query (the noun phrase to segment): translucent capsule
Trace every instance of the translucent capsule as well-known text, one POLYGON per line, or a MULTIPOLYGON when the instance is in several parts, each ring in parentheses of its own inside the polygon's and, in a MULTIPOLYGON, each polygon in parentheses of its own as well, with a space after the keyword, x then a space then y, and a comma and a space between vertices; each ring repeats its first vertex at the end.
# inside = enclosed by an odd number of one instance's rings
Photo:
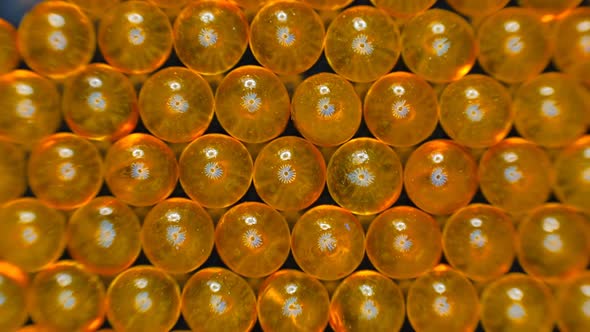
POLYGON ((454 140, 463 145, 474 148, 489 147, 501 141, 510 131, 514 115, 511 96, 503 85, 489 76, 479 75, 469 75, 450 84, 444 89, 440 98, 440 123, 447 134, 454 140))
POLYGON ((400 35, 396 22, 384 12, 370 6, 354 6, 340 13, 332 22, 327 30, 325 44, 325 52, 327 60, 334 71, 347 79, 357 82, 370 82, 376 80, 390 71, 397 62, 400 52, 400 35))
POLYGON ((66 122, 71 130, 78 135, 89 139, 106 140, 115 140, 129 134, 135 127, 138 117, 138 110, 137 99, 134 87, 127 77, 111 67, 103 64, 91 64, 65 82, 62 108, 66 122))
POLYGON ((559 200, 564 203, 572 205, 587 212, 590 212, 590 205, 587 203, 590 202, 590 136, 587 135, 580 138, 573 143, 562 150, 555 162, 556 179, 554 191, 559 200))
POLYGON ((477 53, 477 47, 473 28, 460 16, 450 11, 438 9, 432 9, 416 16, 406 23, 402 33, 402 57, 405 63, 411 71, 429 81, 440 83, 454 81, 466 75, 471 69, 475 62, 477 53))
POLYGON ((251 184, 253 164, 250 154, 244 145, 234 138, 220 134, 209 134, 196 139, 185 148, 180 158, 180 182, 187 195, 203 206, 209 208, 223 208, 234 204, 245 194, 251 184))
POLYGON ((318 199, 324 188, 326 177, 326 166, 321 152, 312 144, 299 137, 291 136, 285 136, 274 140, 266 145, 258 154, 254 166, 253 182, 258 194, 263 201, 274 208, 280 210, 300 210, 306 208, 318 199))
POLYGON ((23 18, 18 29, 18 40, 19 50, 26 64, 36 72, 42 75, 57 79, 61 79, 82 69, 93 57, 96 46, 95 32, 91 20, 80 10, 78 6, 61 1, 38 2, 23 18))
POLYGON ((185 273, 195 269, 205 262, 213 249, 214 239, 214 228, 212 219, 204 209, 194 202, 183 198, 172 198, 159 203, 151 209, 144 219, 141 232, 141 239, 143 251, 151 262, 155 266, 171 273, 185 273))
POLYGON ((478 281, 486 281, 497 278, 506 273, 511 267, 515 257, 516 232, 511 218, 501 209, 483 204, 474 204, 463 208, 454 213, 445 223, 442 238, 442 243, 445 257, 451 266, 464 273, 468 278, 478 281))
POLYGON ((157 6, 161 7, 162 8, 176 8, 181 7, 185 5, 190 1, 188 0, 147 0, 157 6))
POLYGON ((174 189, 178 178, 178 165, 173 152, 166 144, 153 136, 136 133, 122 138, 109 148, 105 161, 106 171, 104 180, 115 197, 128 204, 136 206, 148 206, 156 204, 170 195, 174 189))
POLYGON ((546 152, 533 143, 521 138, 508 138, 495 145, 485 152, 480 160, 478 172, 481 190, 488 202, 511 213, 525 212, 545 202, 549 197, 555 176, 551 162, 546 152))
MULTIPOLYGON (((332 11, 343 8, 347 6, 353 2, 355 0, 304 0, 304 2, 305 2, 315 9, 320 10, 332 11)), ((236 1, 240 3, 240 0, 236 1)), ((256 0, 259 1, 261 0, 256 0)))
POLYGON ((0 18, 0 46, 0 68, 0 75, 8 72, 15 68, 18 64, 20 56, 17 47, 17 34, 15 28, 11 24, 4 20, 0 18))
POLYGON ((415 208, 407 206, 398 206, 385 211, 375 218, 371 223, 367 232, 366 241, 366 249, 368 258, 377 270, 391 278, 402 279, 415 278, 430 270, 439 262, 442 253, 440 228, 435 220, 429 215, 415 208))
POLYGON ((106 309, 104 285, 98 277, 90 273, 73 261, 61 261, 44 269, 35 275, 29 290, 29 301, 30 315, 40 329, 52 331, 94 331, 102 325, 106 309))
POLYGON ((404 147, 412 146, 419 143, 432 134, 436 127, 438 108, 437 97, 431 86, 425 81, 414 74, 403 72, 394 72, 378 79, 371 87, 367 93, 364 102, 364 120, 371 133, 378 139, 385 143, 393 146, 404 147))
POLYGON ((290 250, 290 232, 289 227, 284 217, 274 209, 264 204, 256 202, 246 202, 234 206, 224 214, 217 224, 215 234, 215 244, 217 252, 224 263, 233 271, 241 275, 251 278, 258 278, 267 276, 279 269, 286 260, 290 250))
POLYGON ((262 143, 277 137, 283 132, 289 120, 290 110, 290 100, 287 90, 279 78, 269 70, 258 66, 242 66, 232 71, 224 77, 218 87, 215 97, 215 113, 222 127, 232 136, 242 141, 250 143, 262 143))
POLYGON ((507 5, 510 0, 447 0, 447 3, 455 10, 460 13, 464 15, 478 18, 487 16, 501 9, 507 5))
POLYGON ((193 71, 180 67, 168 67, 157 72, 144 82, 139 97, 139 110, 143 124, 152 134, 165 141, 177 143, 192 141, 203 133, 207 128, 212 120, 214 107, 214 99, 211 88, 205 79, 193 71))
POLYGON ((500 331, 532 331, 547 332, 552 331, 556 313, 554 300, 550 290, 544 283, 537 279, 520 273, 511 273, 494 281, 485 288, 481 300, 481 320, 485 331, 493 332, 500 331))
POLYGON ((248 43, 248 23, 244 14, 236 5, 228 1, 201 1, 193 2, 185 7, 177 17, 174 24, 174 40, 176 53, 184 64, 189 68, 203 74, 217 74, 225 72, 236 65, 246 50, 248 43))
POLYGON ((575 276, 583 271, 590 261, 590 243, 589 220, 578 210, 560 204, 550 203, 539 207, 529 212, 518 228, 517 254, 520 264, 527 273, 548 282, 561 282, 566 279, 575 276))
POLYGON ((376 7, 385 11, 389 14, 395 17, 400 18, 408 18, 420 13, 426 10, 432 6, 437 0, 415 0, 411 1, 401 0, 371 0, 371 3, 376 6, 376 7))
POLYGON ((29 282, 28 277, 20 268, 8 262, 0 261, 0 329, 7 331, 14 331, 25 323, 27 316, 27 294, 29 282))
POLYGON ((19 197, 24 194, 26 187, 26 159, 25 152, 22 147, 4 140, 0 138, 0 204, 19 197))
POLYGON ((69 133, 58 133, 45 138, 36 145, 31 152, 28 163, 28 178, 31 189, 37 198, 52 207, 65 210, 77 208, 85 204, 97 195, 102 185, 103 179, 103 163, 98 149, 86 139, 69 133))
POLYGON ((368 215, 378 213, 386 209, 396 201, 401 193, 402 183, 402 167, 399 157, 390 147, 372 138, 358 138, 349 141, 341 146, 332 156, 328 165, 328 173, 327 184, 330 195, 340 206, 356 214, 368 215))
POLYGON ((519 83, 532 78, 539 74, 549 63, 552 51, 549 29, 543 23, 540 16, 528 9, 513 7, 508 7, 497 12, 486 18, 477 30, 477 38, 479 49, 478 61, 484 71, 498 80, 508 83, 519 83))
POLYGON ((140 222, 134 211, 125 204, 113 197, 103 196, 94 199, 74 212, 69 221, 67 231, 67 248, 73 259, 84 265, 86 269, 94 273, 105 275, 113 275, 123 271, 131 265, 138 256, 141 248, 140 235, 140 222))
POLYGON ((361 331, 399 331, 403 324, 405 313, 404 297, 399 287, 390 279, 374 271, 363 270, 354 273, 340 283, 333 294, 330 305, 330 326, 336 331, 344 332, 361 331))
POLYGON ((555 48, 553 54, 553 61, 556 67, 588 85, 590 81, 587 74, 590 69, 590 8, 586 7, 579 7, 569 12, 555 22, 553 33, 553 41, 555 48))
POLYGON ((586 132, 589 122, 587 111, 590 106, 590 100, 581 86, 567 75, 555 72, 542 74, 528 81, 519 87, 514 97, 513 105, 515 112, 515 127, 523 137, 545 147, 561 147, 574 141, 586 132))
POLYGON ((222 268, 211 267, 201 270, 194 274, 184 286, 182 294, 182 313, 184 318, 193 331, 209 332, 224 331, 246 332, 252 329, 256 321, 256 297, 249 284, 243 279, 232 272, 222 268))
POLYGON ((360 264, 365 252, 364 231, 359 221, 353 214, 342 208, 328 205, 320 205, 309 210, 299 218, 294 227, 291 238, 291 245, 294 258, 297 264, 304 272, 321 280, 334 280, 341 279, 354 271, 360 264))
POLYGON ((4 111, 0 112, 0 136, 5 139, 22 145, 28 149, 42 138, 55 132, 61 123, 60 98, 56 85, 50 80, 42 77, 33 72, 24 70, 16 70, 7 74, 0 76, 0 108, 4 111))
POLYGON ((170 54, 173 45, 172 28, 169 20, 165 13, 156 6, 144 1, 125 1, 115 6, 105 15, 101 19, 98 31, 98 45, 102 54, 107 62, 119 71, 130 74, 144 74, 154 71, 164 63, 170 54))
POLYGON ((60 212, 50 208, 35 198, 22 198, 4 204, 0 209, 0 247, 0 259, 5 260, 28 272, 35 272, 52 263, 60 257, 66 244, 66 220, 64 215, 60 212))
POLYGON ((324 27, 320 17, 310 6, 303 2, 286 0, 272 1, 259 10, 251 24, 250 47, 254 56, 259 63, 273 71, 280 74, 291 74, 304 72, 308 69, 317 61, 321 54, 324 41, 324 27))
POLYGON ((320 282, 308 275, 296 270, 281 270, 268 277, 261 286, 258 295, 257 309, 259 322, 263 330, 268 332, 279 331, 298 331, 319 332, 324 330, 328 323, 330 302, 328 293, 320 282))
POLYGON ((590 329, 590 271, 585 271, 579 275, 563 283, 558 292, 558 300, 557 304, 558 314, 558 318, 557 323, 561 331, 583 332, 590 329))
POLYGON ((412 152, 405 166, 404 185, 410 199, 421 209, 429 213, 439 215, 449 214, 468 204, 474 195, 478 187, 477 166, 472 156, 463 148, 451 140, 433 140, 425 143, 412 152))
POLYGON ((361 100, 351 84, 341 76, 329 73, 321 73, 310 77, 298 85, 293 96, 292 102, 291 115, 294 123, 299 132, 309 141, 319 146, 335 146, 344 143, 354 136, 360 125, 362 114, 361 100))
POLYGON ((408 318, 413 328, 418 331, 474 331, 478 321, 480 312, 477 293, 471 282, 460 273, 442 264, 434 270, 425 274, 414 281, 409 290, 407 298, 407 312, 408 318))
POLYGON ((168 331, 173 327, 180 315, 181 300, 179 287, 175 280, 163 271, 150 266, 135 266, 119 274, 111 283, 107 291, 107 319, 116 331, 132 331, 155 332, 168 331))

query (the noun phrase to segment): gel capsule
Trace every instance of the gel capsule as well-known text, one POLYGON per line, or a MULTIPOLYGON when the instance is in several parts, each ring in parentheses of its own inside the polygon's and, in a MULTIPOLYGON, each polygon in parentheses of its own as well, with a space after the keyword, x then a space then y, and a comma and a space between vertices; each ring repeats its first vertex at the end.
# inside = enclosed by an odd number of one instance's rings
POLYGON ((95 32, 91 20, 82 12, 78 6, 61 1, 38 2, 23 18, 18 29, 18 42, 19 50, 26 64, 34 71, 44 76, 48 76, 55 79, 60 79, 70 75, 82 69, 93 57, 96 46, 95 32))
POLYGON ((547 66, 550 60, 552 49, 550 42, 550 34, 548 29, 543 23, 540 16, 528 9, 513 7, 508 7, 497 12, 486 18, 477 30, 477 38, 479 49, 478 61, 484 71, 496 79, 510 84, 523 82, 536 76, 547 66))
POLYGON ((102 325, 106 309, 104 285, 98 277, 90 273, 73 261, 61 261, 44 269, 35 275, 29 290, 29 306, 32 319, 42 330, 57 331, 94 331, 102 325))
POLYGON ((391 278, 402 279, 415 278, 432 269, 440 260, 442 251, 441 244, 441 233, 437 222, 429 215, 415 208, 407 206, 399 206, 387 210, 375 218, 371 223, 367 232, 366 241, 366 249, 368 258, 377 270, 391 278))
POLYGON ((557 323, 561 331, 583 332, 590 329, 590 316, 589 312, 590 304, 590 271, 585 271, 579 275, 563 283, 558 292, 558 319, 557 323))
POLYGON ((131 265, 139 255, 141 245, 140 238, 140 221, 134 212, 125 204, 113 197, 103 196, 94 199, 74 212, 69 221, 67 231, 67 248, 73 259, 82 264, 91 272, 103 275, 113 275, 123 271, 131 265))
POLYGON ((227 331, 246 332, 252 329, 256 321, 256 297, 249 284, 243 279, 232 272, 222 268, 213 267, 201 270, 194 274, 184 286, 182 294, 182 314, 192 331, 207 332, 227 331))
POLYGON ((410 156, 405 166, 404 185, 410 199, 420 208, 429 213, 439 215, 450 214, 469 203, 476 192, 478 184, 477 173, 477 166, 472 156, 463 148, 451 140, 434 140, 425 143, 415 150, 410 156))
POLYGON ((184 8, 175 20, 174 27, 174 41, 176 53, 182 62, 189 68, 200 73, 211 75, 225 72, 236 65, 244 53, 248 44, 248 23, 244 14, 236 5, 228 1, 201 1, 193 2, 184 8))
POLYGON ((445 257, 451 266, 465 274, 468 278, 478 281, 486 281, 498 278, 510 270, 515 257, 516 232, 514 228, 512 219, 501 209, 483 204, 474 204, 464 207, 456 212, 446 221, 442 237, 442 243, 445 257))
POLYGON ((18 64, 20 56, 17 47, 17 34, 15 28, 11 24, 1 18, 0 21, 0 75, 8 72, 15 68, 18 64))
POLYGON ((572 205, 587 212, 590 212, 590 205, 587 203, 590 202, 590 136, 587 135, 580 138, 573 143, 562 150, 555 162, 556 180, 554 187, 554 191, 559 200, 564 203, 572 205))
POLYGON ((115 197, 128 204, 136 206, 149 206, 160 202, 171 194, 176 184, 178 177, 178 165, 173 152, 166 144, 153 136, 135 133, 122 138, 109 148, 105 161, 106 168, 105 180, 109 188, 115 197))
POLYGON ((531 9, 543 15, 541 19, 545 22, 558 18, 562 14, 572 9, 581 4, 584 0, 518 0, 518 4, 523 7, 531 9))
POLYGON ((293 96, 291 112, 292 119, 297 129, 308 141, 321 146, 336 146, 344 143, 354 136, 360 125, 362 115, 361 100, 350 83, 339 75, 328 73, 321 73, 310 77, 298 85, 293 96))
POLYGON ((279 0, 270 2, 259 11, 251 24, 250 46, 254 56, 259 63, 276 73, 283 74, 292 74, 304 72, 308 69, 317 61, 321 54, 324 41, 324 27, 320 17, 310 6, 303 2, 279 0))
POLYGON ((370 6, 356 6, 348 9, 339 14, 331 23, 326 33, 325 54, 328 62, 334 71, 349 80, 357 82, 370 82, 376 80, 390 71, 397 62, 400 52, 400 36, 398 27, 394 20, 384 12, 370 6))
POLYGON ((25 70, 16 70, 7 74, 0 76, 0 108, 4 111, 0 112, 0 137, 22 145, 27 149, 43 138, 55 132, 59 127, 61 120, 60 97, 56 84, 50 80, 42 77, 33 72, 25 70))
POLYGON ((299 137, 291 136, 285 136, 274 140, 266 145, 259 153, 254 165, 253 183, 258 194, 263 201, 278 210, 300 210, 306 208, 318 199, 324 188, 326 177, 326 169, 323 157, 319 150, 312 144, 299 137))
POLYGON ((399 157, 390 147, 372 138, 356 138, 342 145, 332 156, 329 162, 327 184, 330 195, 340 206, 356 214, 368 215, 378 213, 386 209, 396 201, 401 193, 402 183, 402 167, 399 157))
POLYGON ((180 315, 181 300, 179 287, 175 280, 163 271, 150 266, 135 266, 119 274, 111 283, 107 292, 107 313, 108 321, 116 331, 140 332, 154 332, 169 331, 175 324, 180 315))
POLYGON ((135 127, 138 117, 138 110, 137 99, 134 87, 127 77, 109 66, 102 64, 91 64, 65 82, 62 109, 68 127, 77 135, 91 139, 102 140, 115 140, 129 134, 135 127))
POLYGON ((29 280, 26 274, 18 267, 8 262, 0 261, 0 328, 4 331, 14 331, 24 324, 27 318, 27 296, 29 280))
POLYGON ((402 33, 402 49, 401 53, 404 61, 410 70, 425 79, 432 82, 441 83, 457 80, 467 74, 475 63, 477 52, 477 47, 473 28, 461 16, 449 11, 438 9, 432 9, 416 16, 406 23, 402 33))
MULTIPOLYGON (((304 0, 304 2, 305 2, 315 9, 319 10, 332 11, 343 8, 347 6, 353 2, 355 0, 304 0)), ((258 0, 256 1, 260 1, 262 0, 258 0)), ((239 2, 240 0, 236 1, 239 2)))
POLYGON ((332 296, 330 307, 330 326, 336 331, 342 332, 363 331, 399 331, 403 324, 405 313, 404 297, 399 287, 390 279, 374 271, 363 270, 354 273, 339 284, 332 296))
POLYGON ((389 145, 400 147, 408 147, 419 143, 431 135, 436 128, 438 108, 437 97, 431 86, 425 81, 414 74, 403 72, 395 72, 379 78, 370 88, 366 95, 364 102, 364 120, 369 130, 376 138, 389 145))
POLYGON ((549 203, 530 211, 520 225, 518 230, 517 253, 520 264, 527 273, 548 282, 560 282, 581 273, 587 266, 590 259, 590 243, 589 220, 579 211, 573 208, 559 204, 549 203))
POLYGON ((261 286, 258 295, 257 309, 259 322, 263 330, 268 332, 281 331, 319 332, 324 330, 328 323, 329 315, 329 294, 321 283, 307 274, 294 270, 281 270, 268 277, 261 286))
POLYGON ((10 142, 0 139, 0 204, 19 197, 23 195, 26 189, 26 162, 25 151, 19 146, 10 142))
POLYGON ((586 74, 590 69, 590 8, 586 7, 580 7, 572 10, 555 22, 553 34, 554 49, 553 56, 553 61, 560 70, 569 74, 587 84, 590 82, 586 74))
POLYGON ((113 7, 122 0, 66 0, 78 6, 92 18, 96 20, 100 19, 103 16, 113 7))
POLYGON ((447 3, 455 10, 463 15, 470 16, 475 18, 479 18, 487 16, 501 9, 507 5, 511 0, 446 0, 447 3))
POLYGON ((244 145, 234 138, 220 134, 209 134, 196 139, 185 148, 180 158, 180 181, 186 194, 201 205, 208 208, 223 208, 234 204, 245 194, 251 184, 253 164, 250 154, 244 145))
POLYGON ((159 268, 171 273, 185 273, 195 269, 204 263, 212 251, 214 242, 214 228, 212 219, 206 211, 195 202, 182 198, 172 198, 159 203, 151 209, 144 219, 141 231, 141 240, 143 251, 152 264, 159 268))
POLYGON ((497 81, 488 76, 480 75, 469 75, 450 84, 444 89, 440 98, 440 123, 447 134, 458 143, 473 148, 489 147, 501 141, 510 131, 514 115, 512 104, 512 99, 506 88, 497 81))
POLYGON ((256 202, 246 202, 234 206, 224 214, 217 224, 215 234, 215 243, 216 249, 221 259, 232 271, 249 278, 260 278, 270 275, 280 268, 286 260, 290 249, 290 232, 289 227, 284 217, 274 209, 264 204, 256 202))
POLYGON ((193 71, 180 67, 168 67, 157 72, 144 82, 139 97, 139 110, 143 124, 152 134, 165 141, 177 143, 190 142, 204 133, 212 120, 214 107, 214 99, 211 88, 205 79, 193 71))
POLYGON ((533 143, 520 138, 508 138, 495 145, 485 152, 480 160, 478 172, 481 190, 488 202, 511 213, 525 212, 545 202, 549 197, 554 180, 553 168, 546 152, 533 143))
POLYGON ((588 128, 589 118, 587 111, 590 106, 590 101, 582 86, 566 75, 559 73, 544 73, 525 83, 519 87, 514 97, 513 105, 515 112, 515 127, 523 137, 545 147, 561 147, 571 143, 584 134, 588 128))
POLYGON ((36 145, 31 152, 28 163, 28 178, 31 189, 37 198, 52 207, 65 210, 77 208, 85 204, 97 195, 102 185, 103 179, 103 163, 98 149, 86 139, 69 133, 59 133, 45 138, 36 145))
POLYGON ((35 272, 52 263, 60 257, 66 244, 66 218, 61 212, 50 208, 35 198, 22 198, 4 204, 0 209, 0 254, 0 259, 5 260, 19 267, 27 272, 35 272))
POLYGON ((171 25, 165 13, 156 6, 144 1, 125 1, 117 5, 101 18, 98 33, 98 44, 101 52, 107 62, 119 71, 129 74, 144 74, 154 71, 164 63, 170 54, 173 42, 171 25))
POLYGON ((493 332, 520 331, 533 331, 546 332, 553 331, 556 310, 554 300, 550 290, 544 283, 537 279, 520 273, 511 273, 494 281, 485 288, 481 298, 481 320, 485 331, 493 332))
POLYGON ((224 77, 218 87, 215 97, 215 113, 222 127, 232 136, 242 141, 250 143, 262 143, 277 137, 283 132, 289 120, 290 110, 290 102, 288 92, 279 78, 269 70, 258 66, 242 66, 232 71, 224 77))
POLYGON ((325 205, 320 205, 309 210, 299 218, 294 227, 291 238, 291 245, 294 258, 297 264, 304 272, 321 280, 334 280, 341 279, 353 272, 360 264, 365 252, 364 231, 358 219, 351 213, 344 209, 335 206, 325 205))
POLYGON ((410 287, 407 298, 407 314, 412 327, 417 331, 474 331, 479 317, 479 306, 477 293, 471 282, 460 273, 446 266, 442 265, 415 280, 410 287))

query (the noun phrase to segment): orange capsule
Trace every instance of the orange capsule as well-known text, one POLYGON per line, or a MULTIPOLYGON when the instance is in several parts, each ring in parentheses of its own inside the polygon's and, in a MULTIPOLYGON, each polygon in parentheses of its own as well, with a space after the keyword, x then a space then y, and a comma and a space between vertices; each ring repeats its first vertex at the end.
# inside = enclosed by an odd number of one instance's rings
POLYGON ((0 139, 0 204, 19 197, 23 195, 26 189, 26 158, 24 149, 16 144, 0 139))
POLYGON ((27 294, 29 283, 27 275, 18 267, 8 262, 0 261, 0 328, 4 331, 14 331, 25 323, 27 316, 27 294))
POLYGON ((17 47, 17 33, 15 29, 11 24, 1 18, 0 21, 0 75, 8 72, 15 68, 18 64, 20 56, 17 47))

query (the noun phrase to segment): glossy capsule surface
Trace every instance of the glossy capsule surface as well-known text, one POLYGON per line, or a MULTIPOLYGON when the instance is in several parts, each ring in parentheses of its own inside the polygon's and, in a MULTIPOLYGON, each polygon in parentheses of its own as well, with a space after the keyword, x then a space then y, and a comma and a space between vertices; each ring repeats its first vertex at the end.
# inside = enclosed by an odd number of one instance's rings
POLYGON ((590 69, 590 8, 586 7, 579 7, 570 11, 558 20, 556 20, 553 33, 554 50, 553 55, 553 61, 558 68, 586 84, 589 82, 587 74, 590 69))
POLYGON ((590 212, 590 206, 587 204, 590 200, 590 136, 587 135, 580 138, 573 143, 562 150, 555 161, 556 183, 555 181, 554 191, 559 200, 564 203, 572 205, 587 212, 590 212))
POLYGON ((413 1, 397 0, 371 0, 371 3, 376 6, 376 7, 385 11, 389 14, 395 17, 403 19, 407 19, 426 10, 432 6, 437 0, 417 0, 413 1))
POLYGON ((3 139, 0 139, 0 204, 17 198, 23 195, 26 189, 26 157, 24 149, 22 147, 12 143, 3 139))
POLYGON ((0 260, 0 299, 3 299, 0 302, 0 328, 6 331, 14 331, 25 323, 27 316, 27 292, 29 284, 29 279, 25 272, 17 266, 7 262, 0 260))
POLYGON ((557 294, 557 305, 558 315, 557 324, 562 331, 583 332, 590 328, 590 315, 588 315, 590 304, 590 272, 586 271, 564 283, 557 294))
POLYGON ((4 20, 0 18, 0 46, 0 68, 0 74, 6 73, 15 68, 18 64, 20 56, 17 47, 17 34, 15 28, 11 24, 4 20))

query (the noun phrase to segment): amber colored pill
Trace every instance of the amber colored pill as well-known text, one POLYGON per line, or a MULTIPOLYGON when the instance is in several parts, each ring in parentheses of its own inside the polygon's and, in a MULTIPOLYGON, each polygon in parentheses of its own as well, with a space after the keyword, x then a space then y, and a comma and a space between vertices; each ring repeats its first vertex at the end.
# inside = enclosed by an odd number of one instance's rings
POLYGON ((407 302, 407 314, 412 327, 417 331, 473 331, 478 323, 480 309, 476 290, 469 280, 460 273, 443 264, 415 280, 408 291, 407 302))
POLYGON ((17 266, 7 262, 0 260, 0 328, 4 331, 14 331, 25 323, 28 314, 27 309, 27 297, 29 282, 27 274, 17 266))
POLYGON ((222 268, 210 267, 197 272, 188 280, 183 289, 182 296, 182 314, 192 331, 199 332, 210 332, 225 331, 246 332, 252 329, 256 321, 257 316, 256 309, 256 297, 249 284, 239 276, 228 270, 222 268))
POLYGON ((391 278, 402 279, 415 278, 429 271, 439 262, 442 253, 441 240, 441 232, 437 223, 431 216, 416 208, 407 206, 397 206, 383 212, 372 221, 366 234, 366 250, 368 258, 377 270, 391 278))
POLYGON ((564 282, 559 289, 557 293, 558 303, 557 301, 558 316, 557 323, 561 331, 583 332, 590 329, 590 272, 586 271, 564 282))
POLYGON ((221 259, 233 271, 248 278, 259 278, 267 276, 278 270, 286 260, 290 250, 290 230, 285 218, 278 212, 267 205, 257 202, 246 202, 234 206, 225 213, 216 225, 215 238, 216 249, 221 259))
POLYGON ((556 181, 554 187, 554 191, 559 200, 564 203, 572 205, 587 212, 590 212, 590 205, 587 203, 590 202, 590 136, 587 135, 580 138, 570 145, 562 149, 555 162, 556 181))
POLYGON ((72 258, 83 265, 91 272, 103 275, 113 275, 123 271, 133 263, 139 254, 141 248, 140 235, 140 221, 132 209, 122 202, 113 197, 103 196, 94 199, 74 212, 69 221, 67 231, 67 247, 72 258))
POLYGON ((143 251, 153 265, 170 273, 185 273, 195 269, 205 262, 212 250, 214 241, 214 228, 212 219, 206 211, 196 203, 190 200, 182 198, 172 198, 159 203, 153 207, 144 219, 141 232, 141 239, 143 251))
POLYGON ((0 21, 0 75, 8 72, 15 68, 18 64, 20 56, 17 47, 17 33, 15 29, 11 24, 1 18, 0 21))
POLYGON ((330 302, 328 293, 323 285, 313 277, 296 270, 281 270, 268 277, 261 286, 258 295, 257 309, 259 322, 263 330, 268 332, 281 331, 319 332, 324 330, 328 323, 330 302))
POLYGON ((102 158, 97 148, 87 140, 79 136, 68 133, 59 133, 43 138, 33 149, 28 160, 28 178, 31 189, 37 198, 52 207, 65 210, 77 208, 85 204, 97 195, 103 182, 103 163, 102 158))
POLYGON ((329 205, 320 205, 309 210, 298 219, 293 228, 291 239, 291 245, 294 258, 297 264, 304 272, 321 280, 336 280, 344 278, 355 270, 359 265, 364 256, 365 240, 363 228, 357 218, 350 212, 342 208, 329 205))
POLYGON ((3 203, 21 196, 25 192, 26 186, 26 158, 24 149, 20 146, 7 141, 3 139, 0 139, 0 203, 3 203))
POLYGON ((88 272, 80 265, 73 261, 60 261, 44 269, 34 276, 29 291, 29 306, 31 318, 41 330, 56 331, 94 331, 102 325, 106 309, 105 296, 105 288, 102 281, 95 275, 88 272))

